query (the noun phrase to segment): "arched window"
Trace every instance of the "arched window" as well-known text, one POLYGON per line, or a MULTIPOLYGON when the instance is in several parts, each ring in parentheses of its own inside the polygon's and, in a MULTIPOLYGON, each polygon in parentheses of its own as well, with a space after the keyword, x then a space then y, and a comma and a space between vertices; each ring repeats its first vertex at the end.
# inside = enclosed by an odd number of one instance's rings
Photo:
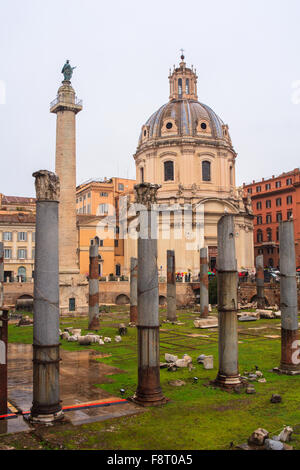
POLYGON ((180 77, 178 80, 178 91, 179 97, 182 97, 182 80, 180 77))
POLYGON ((263 242, 263 235, 262 230, 258 230, 257 233, 257 242, 259 243, 263 242))
POLYGON ((189 94, 190 92, 189 80, 187 77, 186 82, 186 94, 189 94))
POLYGON ((211 163, 208 161, 203 161, 202 164, 202 180, 205 181, 211 181, 211 163))
POLYGON ((19 267, 18 270, 18 277, 21 277, 21 282, 26 282, 26 268, 24 267, 19 267))
POLYGON ((168 161, 164 162, 164 180, 167 181, 173 181, 174 179, 174 165, 173 161, 168 161))

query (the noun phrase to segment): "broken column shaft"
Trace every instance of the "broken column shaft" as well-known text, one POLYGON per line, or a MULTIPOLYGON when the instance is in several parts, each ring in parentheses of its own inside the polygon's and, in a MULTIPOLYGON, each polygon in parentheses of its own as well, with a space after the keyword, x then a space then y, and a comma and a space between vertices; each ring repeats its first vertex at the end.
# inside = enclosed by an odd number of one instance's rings
POLYGON ((297 292, 296 269, 295 244, 294 237, 294 224, 291 219, 290 221, 281 222, 279 228, 280 254, 280 298, 281 320, 281 356, 280 371, 284 373, 296 374, 300 374, 300 360, 298 342, 299 338, 298 327, 298 311, 297 292))
POLYGON ((167 250, 167 320, 171 321, 173 322, 177 320, 176 309, 176 290, 175 267, 175 252, 172 250, 167 250))
POLYGON ((99 246, 96 238, 92 240, 89 248, 89 321, 88 330, 98 330, 100 326, 99 319, 99 275, 98 271, 99 269, 98 265, 99 265, 98 259, 99 253, 99 246))
POLYGON ((234 219, 232 215, 225 215, 218 221, 218 255, 217 262, 218 296, 219 328, 219 371, 216 380, 216 384, 225 388, 233 388, 237 386, 241 383, 238 367, 238 345, 237 322, 237 298, 238 278, 234 236, 234 219))
POLYGON ((159 405, 167 402, 166 398, 163 395, 160 384, 159 332, 159 304, 158 281, 157 256, 157 212, 152 208, 152 204, 156 204, 156 195, 159 185, 147 183, 143 183, 135 186, 137 194, 137 203, 140 204, 140 229, 138 243, 138 322, 137 326, 138 332, 138 386, 133 401, 144 406, 159 405))
POLYGON ((257 308, 262 309, 266 308, 265 307, 264 285, 264 260, 263 255, 258 255, 256 258, 256 278, 257 300, 257 308))
POLYGON ((137 286, 138 262, 137 258, 131 257, 130 260, 130 322, 133 323, 137 323, 137 319, 138 315, 137 310, 137 286))
POLYGON ((208 270, 207 252, 207 248, 201 248, 200 251, 200 310, 200 314, 201 318, 205 318, 209 316, 209 310, 208 305, 209 301, 208 270))
POLYGON ((31 411, 30 420, 34 422, 47 423, 63 418, 60 400, 59 375, 59 363, 60 359, 59 346, 59 283, 58 236, 58 217, 59 179, 55 174, 45 170, 41 170, 32 175, 36 178, 35 183, 37 196, 36 209, 36 243, 35 266, 34 299, 33 355, 33 404, 31 411))

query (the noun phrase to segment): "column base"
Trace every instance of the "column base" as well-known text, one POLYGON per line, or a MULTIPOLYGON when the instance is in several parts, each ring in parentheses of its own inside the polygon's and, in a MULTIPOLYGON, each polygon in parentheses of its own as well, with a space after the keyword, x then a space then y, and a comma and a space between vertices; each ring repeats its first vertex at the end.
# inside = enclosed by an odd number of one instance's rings
POLYGON ((49 414, 38 414, 34 416, 30 415, 26 417, 31 423, 36 424, 49 424, 64 419, 64 414, 62 410, 49 414))
POLYGON ((159 406, 164 405, 168 403, 169 399, 163 396, 162 391, 159 395, 151 397, 152 396, 143 397, 145 396, 139 396, 136 392, 134 396, 130 397, 128 397, 128 400, 140 406, 146 407, 155 406, 159 406))
POLYGON ((218 372, 217 378, 211 383, 215 385, 215 386, 219 386, 221 388, 227 389, 231 389, 242 386, 242 381, 240 375, 226 376, 219 373, 218 372))
POLYGON ((295 368, 295 366, 290 368, 280 365, 280 367, 274 367, 272 371, 278 374, 293 375, 300 375, 300 370, 299 368, 295 368))

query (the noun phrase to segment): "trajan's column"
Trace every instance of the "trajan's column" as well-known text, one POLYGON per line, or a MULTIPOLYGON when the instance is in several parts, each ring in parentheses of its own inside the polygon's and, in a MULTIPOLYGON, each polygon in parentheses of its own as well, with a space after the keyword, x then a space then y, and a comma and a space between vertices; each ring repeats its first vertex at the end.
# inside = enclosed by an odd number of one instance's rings
POLYGON ((56 141, 56 162, 55 171, 59 178, 61 187, 60 193, 59 216, 59 268, 60 290, 60 314, 75 313, 82 313, 87 311, 87 282, 84 276, 79 274, 78 237, 78 233, 76 223, 76 114, 82 110, 82 101, 78 100, 70 81, 75 67, 71 67, 68 59, 62 69, 64 77, 62 84, 58 90, 57 97, 50 105, 50 112, 57 114, 56 141))

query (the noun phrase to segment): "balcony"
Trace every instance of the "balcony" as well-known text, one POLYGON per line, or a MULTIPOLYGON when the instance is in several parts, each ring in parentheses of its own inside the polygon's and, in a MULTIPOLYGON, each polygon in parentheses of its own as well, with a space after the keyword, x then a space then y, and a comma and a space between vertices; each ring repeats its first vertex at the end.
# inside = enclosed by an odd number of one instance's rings
POLYGON ((57 96, 50 104, 50 109, 57 105, 58 103, 63 104, 74 104, 77 106, 78 106, 82 107, 83 103, 82 99, 78 99, 78 98, 76 95, 74 101, 67 98, 62 98, 64 97, 57 96))

